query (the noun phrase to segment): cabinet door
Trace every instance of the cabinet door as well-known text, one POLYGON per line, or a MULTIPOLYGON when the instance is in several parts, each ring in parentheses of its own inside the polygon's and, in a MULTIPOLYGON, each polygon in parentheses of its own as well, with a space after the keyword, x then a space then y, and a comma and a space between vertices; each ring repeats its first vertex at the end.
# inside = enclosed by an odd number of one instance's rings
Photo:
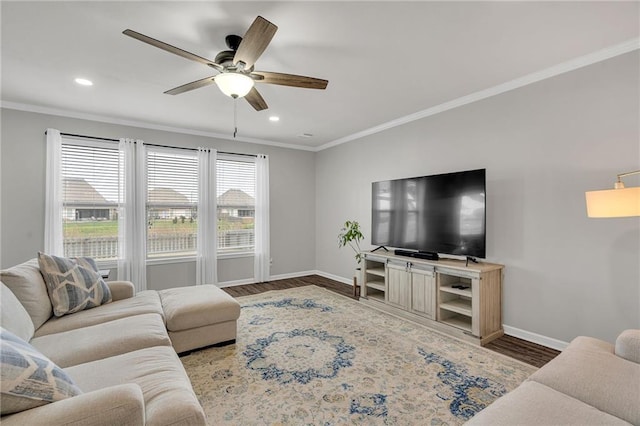
POLYGON ((387 303, 405 309, 409 309, 410 305, 410 296, 411 292, 410 275, 406 266, 401 266, 393 264, 388 264, 386 269, 387 273, 387 292, 386 290, 387 303))
POLYGON ((430 319, 435 319, 435 277, 433 272, 429 271, 424 271, 413 269, 411 273, 412 292, 411 301, 411 310, 430 319))

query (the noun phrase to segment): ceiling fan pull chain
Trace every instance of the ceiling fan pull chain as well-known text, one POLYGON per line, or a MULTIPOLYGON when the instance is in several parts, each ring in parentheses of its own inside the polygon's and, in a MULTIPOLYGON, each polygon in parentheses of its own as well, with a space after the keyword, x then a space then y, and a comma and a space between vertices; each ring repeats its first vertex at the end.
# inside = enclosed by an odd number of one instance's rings
POLYGON ((237 132, 237 98, 235 98, 233 99, 234 109, 234 130, 233 137, 236 138, 237 132))

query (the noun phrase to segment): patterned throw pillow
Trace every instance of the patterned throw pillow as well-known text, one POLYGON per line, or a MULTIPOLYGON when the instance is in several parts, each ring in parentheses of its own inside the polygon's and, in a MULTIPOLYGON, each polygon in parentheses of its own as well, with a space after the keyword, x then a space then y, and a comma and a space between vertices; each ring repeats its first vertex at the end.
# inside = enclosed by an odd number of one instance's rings
POLYGON ((45 404, 81 394, 82 392, 65 372, 32 346, 3 328, 0 328, 0 385, 2 397, 1 411, 2 415, 14 413, 30 409, 45 404))
POLYGON ((54 315, 60 316, 99 306, 103 304, 111 302, 112 298, 109 288, 98 272, 98 268, 94 260, 90 258, 77 258, 71 259, 38 253, 38 261, 40 270, 44 278, 53 308, 54 315))

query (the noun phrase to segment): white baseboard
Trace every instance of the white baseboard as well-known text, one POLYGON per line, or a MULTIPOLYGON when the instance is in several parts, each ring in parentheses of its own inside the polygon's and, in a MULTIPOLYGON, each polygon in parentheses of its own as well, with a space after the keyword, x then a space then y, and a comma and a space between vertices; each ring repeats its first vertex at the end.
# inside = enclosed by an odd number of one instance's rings
POLYGON ((270 281, 273 281, 283 279, 298 278, 304 276, 313 275, 317 273, 318 272, 314 270, 310 270, 308 271, 303 271, 291 273, 284 274, 274 275, 270 277, 270 281))
POLYGON ((339 282, 351 286, 353 285, 353 278, 346 278, 331 274, 321 271, 315 270, 314 274, 339 282))
POLYGON ((253 278, 248 278, 250 279, 245 279, 229 281, 221 282, 220 282, 216 285, 221 288, 226 287, 240 286, 241 285, 253 284, 255 283, 253 278))
POLYGON ((505 334, 547 347, 561 351, 567 347, 569 343, 535 333, 513 327, 505 325, 503 327, 505 334))

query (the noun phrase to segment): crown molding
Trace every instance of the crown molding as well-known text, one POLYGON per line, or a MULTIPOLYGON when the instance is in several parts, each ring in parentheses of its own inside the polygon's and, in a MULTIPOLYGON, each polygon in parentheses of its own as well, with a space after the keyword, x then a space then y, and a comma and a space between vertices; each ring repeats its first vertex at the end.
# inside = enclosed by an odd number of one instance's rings
POLYGON ((273 141, 254 138, 242 137, 231 138, 229 135, 161 125, 138 121, 121 119, 105 116, 55 108, 5 101, 0 101, 0 107, 10 109, 36 113, 80 119, 120 125, 184 134, 214 138, 236 142, 240 142, 272 146, 282 148, 309 151, 317 151, 312 147, 302 146, 273 141))
POLYGON ((332 141, 317 147, 315 151, 320 151, 393 128, 402 125, 434 115, 516 89, 581 68, 599 62, 640 49, 640 38, 635 38, 624 42, 559 64, 515 79, 490 88, 479 91, 426 109, 364 130, 332 141))
POLYGON ((640 49, 640 38, 635 38, 625 42, 606 48, 512 80, 429 108, 343 137, 316 147, 312 147, 254 138, 243 137, 231 138, 229 135, 161 125, 139 121, 120 119, 111 117, 41 106, 4 101, 0 101, 0 107, 4 108, 101 122, 198 136, 208 137, 231 141, 271 146, 288 149, 317 152, 327 149, 399 126, 510 91, 587 66, 640 49))

